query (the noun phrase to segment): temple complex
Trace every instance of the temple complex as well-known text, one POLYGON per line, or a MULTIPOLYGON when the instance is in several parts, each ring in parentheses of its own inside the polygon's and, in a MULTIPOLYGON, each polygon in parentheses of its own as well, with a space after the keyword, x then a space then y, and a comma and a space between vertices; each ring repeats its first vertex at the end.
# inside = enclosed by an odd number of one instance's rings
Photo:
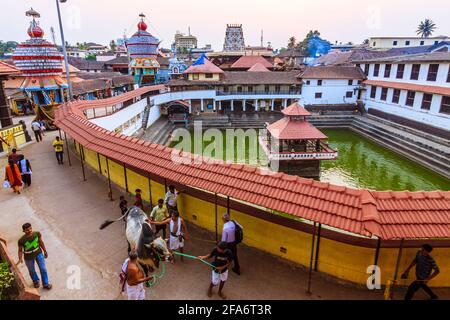
POLYGON ((225 39, 223 49, 223 51, 228 52, 245 52, 245 42, 243 33, 242 24, 228 24, 227 26, 225 39))
POLYGON ((327 136, 307 121, 305 118, 311 115, 308 111, 297 102, 295 102, 287 108, 282 111, 284 117, 278 121, 267 126, 267 137, 261 137, 261 144, 270 162, 270 166, 272 170, 279 171, 308 178, 320 179, 320 161, 337 159, 338 152, 332 149, 326 144, 327 136))
POLYGON ((18 45, 13 55, 13 60, 16 67, 20 70, 23 77, 23 81, 20 88, 27 96, 37 115, 37 119, 45 121, 50 128, 54 119, 54 109, 63 102, 64 91, 67 87, 66 81, 62 77, 63 67, 62 63, 63 57, 54 44, 49 42, 44 39, 44 32, 35 19, 40 17, 39 13, 32 9, 26 12, 26 15, 32 17, 28 31, 30 39, 25 42, 18 45))
POLYGON ((158 39, 146 31, 148 27, 144 20, 145 19, 145 15, 141 13, 140 16, 141 20, 138 24, 138 30, 126 43, 130 58, 129 70, 130 74, 134 76, 135 83, 140 86, 152 85, 156 83, 158 71, 160 66, 157 60, 159 43, 160 43, 158 39))

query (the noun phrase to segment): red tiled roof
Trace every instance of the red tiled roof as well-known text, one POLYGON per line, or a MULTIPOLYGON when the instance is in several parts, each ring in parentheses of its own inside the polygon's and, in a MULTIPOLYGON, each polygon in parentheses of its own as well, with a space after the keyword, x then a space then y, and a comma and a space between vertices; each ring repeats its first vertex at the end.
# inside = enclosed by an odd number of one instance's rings
POLYGON ((241 57, 230 67, 233 69, 248 69, 258 63, 262 64, 264 67, 269 68, 273 68, 273 66, 271 63, 261 56, 256 56, 254 55, 246 56, 245 55, 241 57))
POLYGON ((252 72, 269 72, 271 71, 264 66, 264 65, 259 62, 255 64, 247 71, 252 72))
POLYGON ((442 95, 449 96, 450 94, 450 87, 445 87, 425 85, 421 85, 409 83, 388 81, 368 80, 362 82, 368 85, 370 85, 396 89, 403 90, 417 91, 422 92, 442 95))
MULTIPOLYGON (((450 192, 379 192, 351 189, 280 173, 274 173, 263 169, 241 164, 229 164, 222 161, 204 158, 156 144, 108 131, 88 121, 80 108, 89 106, 78 101, 61 106, 56 111, 56 125, 88 149, 98 152, 113 160, 137 167, 154 175, 192 187, 229 196, 234 199, 281 212, 353 233, 365 236, 378 236, 382 239, 450 238, 450 192), (174 162, 174 156, 179 156, 180 162, 174 162)), ((135 89, 135 96, 143 93, 135 89)))
POLYGON ((208 59, 204 59, 204 64, 196 65, 191 65, 185 72, 184 70, 184 74, 201 73, 217 73, 221 74, 225 72, 210 61, 208 59))
POLYGON ((356 79, 361 80, 365 79, 365 76, 361 69, 353 66, 316 66, 314 67, 306 67, 298 76, 299 78, 306 79, 356 79))
POLYGON ((8 75, 12 74, 16 74, 20 72, 18 69, 13 66, 6 63, 2 61, 0 61, 0 76, 8 75))
POLYGON ((307 121, 292 120, 288 117, 285 117, 271 124, 267 128, 273 137, 279 140, 300 140, 307 139, 327 139, 327 137, 319 130, 307 121))
POLYGON ((290 106, 283 110, 282 109, 282 113, 286 116, 309 116, 312 114, 308 111, 302 106, 297 102, 292 103, 290 106))

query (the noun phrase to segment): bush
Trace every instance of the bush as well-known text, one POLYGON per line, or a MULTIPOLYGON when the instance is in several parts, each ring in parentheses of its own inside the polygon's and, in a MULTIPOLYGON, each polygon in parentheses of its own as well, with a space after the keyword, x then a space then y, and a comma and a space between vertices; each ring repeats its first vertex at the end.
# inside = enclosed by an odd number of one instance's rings
POLYGON ((12 286, 15 279, 9 268, 9 264, 5 262, 1 262, 3 263, 0 263, 0 300, 2 300, 4 290, 9 288, 12 286))

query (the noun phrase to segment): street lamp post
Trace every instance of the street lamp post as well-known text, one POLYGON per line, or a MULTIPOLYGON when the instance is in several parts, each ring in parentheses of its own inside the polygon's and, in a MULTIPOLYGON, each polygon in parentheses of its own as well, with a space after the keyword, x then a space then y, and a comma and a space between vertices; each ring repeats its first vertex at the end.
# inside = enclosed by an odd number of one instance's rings
POLYGON ((73 99, 73 95, 72 86, 71 82, 70 77, 69 65, 68 60, 66 48, 64 35, 62 21, 60 9, 59 2, 64 3, 68 0, 56 0, 57 11, 58 15, 60 31, 61 36, 62 46, 65 64, 67 82, 68 86, 69 94, 69 100, 72 101, 73 99))

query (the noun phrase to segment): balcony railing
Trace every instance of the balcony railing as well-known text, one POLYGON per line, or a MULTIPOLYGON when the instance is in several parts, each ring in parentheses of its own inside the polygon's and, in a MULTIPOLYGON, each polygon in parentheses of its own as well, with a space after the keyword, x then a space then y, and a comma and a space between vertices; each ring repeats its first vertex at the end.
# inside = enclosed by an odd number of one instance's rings
POLYGON ((248 91, 218 91, 215 93, 219 96, 236 95, 301 95, 300 90, 289 90, 271 91, 267 91, 263 90, 257 91, 259 90, 250 91, 246 90, 248 91))

